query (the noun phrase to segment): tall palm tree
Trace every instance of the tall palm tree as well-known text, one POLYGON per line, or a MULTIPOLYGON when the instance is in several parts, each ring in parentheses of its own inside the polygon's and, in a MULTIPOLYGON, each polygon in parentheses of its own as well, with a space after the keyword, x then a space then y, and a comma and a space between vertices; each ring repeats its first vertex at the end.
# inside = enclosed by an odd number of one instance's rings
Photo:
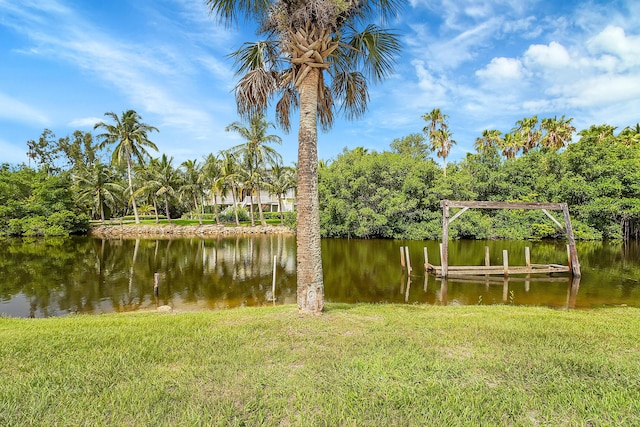
POLYGON ((112 208, 117 204, 124 189, 114 178, 112 172, 108 166, 96 160, 91 167, 79 169, 73 176, 75 182, 78 187, 78 196, 80 200, 92 205, 95 212, 99 213, 102 224, 105 222, 105 205, 112 208))
POLYGON ((509 159, 514 159, 523 146, 523 139, 521 134, 509 133, 504 135, 504 139, 502 139, 498 147, 501 149, 502 155, 509 159))
POLYGON ((159 197, 162 197, 165 207, 165 212, 169 223, 171 223, 170 209, 169 202, 172 197, 176 195, 177 189, 181 183, 181 177, 178 171, 172 166, 173 157, 169 158, 164 153, 159 160, 155 159, 150 166, 154 170, 155 180, 158 184, 158 189, 155 194, 159 197))
POLYGON ((619 134, 618 136, 625 144, 629 146, 633 145, 640 144, 640 123, 636 123, 636 125, 632 127, 630 126, 625 127, 619 134))
POLYGON ((271 99, 277 96, 276 115, 279 123, 287 131, 290 127, 290 115, 298 107, 300 114, 298 137, 297 298, 300 313, 320 313, 324 306, 324 291, 322 269, 318 191, 318 174, 317 135, 318 119, 323 129, 328 130, 334 121, 334 113, 338 108, 349 120, 364 116, 368 100, 367 78, 376 83, 392 73, 394 58, 400 47, 397 35, 375 24, 366 24, 378 15, 385 20, 398 15, 403 0, 361 1, 312 0, 306 1, 276 0, 249 1, 227 0, 205 0, 210 12, 229 25, 243 18, 256 19, 260 33, 266 40, 246 44, 234 54, 238 71, 242 76, 235 89, 236 100, 240 114, 250 116, 257 111, 264 111, 271 99))
POLYGON ((240 225, 238 214, 238 208, 236 199, 237 187, 238 169, 236 159, 233 153, 228 150, 220 152, 221 160, 221 178, 223 183, 229 186, 231 193, 236 225, 240 225))
POLYGON ((582 130, 577 134, 583 138, 588 138, 595 143, 599 143, 603 141, 608 138, 613 138, 616 127, 605 124, 600 125, 592 125, 587 129, 582 130))
POLYGON ((138 166, 136 169, 136 178, 139 183, 138 189, 134 193, 134 197, 146 198, 147 200, 151 199, 155 216, 155 222, 159 223, 158 197, 157 193, 161 186, 160 182, 157 179, 157 167, 158 159, 152 158, 147 166, 138 166))
POLYGON ((113 151, 112 158, 112 163, 121 163, 126 162, 129 187, 128 190, 133 208, 136 223, 140 224, 134 193, 132 173, 134 159, 142 164, 148 156, 147 147, 157 151, 158 149, 156 145, 148 139, 148 133, 159 130, 157 128, 141 122, 142 118, 135 110, 129 110, 122 113, 121 118, 111 111, 104 114, 113 120, 114 124, 99 122, 94 125, 94 129, 103 128, 105 132, 96 137, 103 140, 98 148, 102 149, 108 144, 117 144, 113 151))
POLYGON ((542 132, 538 127, 538 116, 533 116, 528 118, 524 118, 516 122, 517 126, 516 128, 512 129, 512 133, 518 135, 521 142, 521 149, 524 154, 538 146, 541 140, 542 132))
MULTIPOLYGON (((254 190, 257 194, 257 199, 261 223, 264 227, 266 224, 263 213, 260 196, 260 185, 262 174, 266 168, 266 163, 273 164, 277 163, 281 157, 279 153, 272 147, 266 144, 275 143, 280 144, 281 140, 280 136, 267 134, 269 127, 273 126, 260 114, 254 114, 251 118, 249 126, 237 121, 226 127, 226 131, 232 131, 238 133, 246 142, 236 146, 231 149, 236 155, 244 157, 249 177, 247 182, 249 190, 252 195, 254 190)), ((254 225, 253 212, 253 202, 251 208, 252 225, 254 225)))
POLYGON ((182 176, 182 182, 179 188, 180 195, 192 201, 200 225, 202 225, 202 217, 200 211, 200 204, 198 203, 198 199, 203 197, 204 193, 204 185, 201 165, 195 160, 186 160, 181 164, 182 176))
POLYGON ((218 196, 224 194, 225 184, 224 178, 222 172, 222 161, 212 154, 209 154, 205 159, 202 169, 202 178, 205 189, 209 191, 210 197, 213 204, 216 224, 220 225, 219 211, 218 213, 217 198, 218 196))
POLYGON ((474 143, 474 147, 478 153, 483 153, 485 154, 491 150, 495 147, 500 147, 503 141, 502 134, 499 130, 488 130, 484 129, 482 133, 482 136, 477 138, 474 143))
POLYGON ((429 113, 423 115, 422 118, 429 123, 423 128, 423 132, 427 134, 430 142, 430 147, 432 151, 435 151, 437 156, 443 158, 443 171, 445 177, 446 175, 446 158, 447 158, 451 148, 457 142, 451 138, 452 134, 449 130, 447 121, 448 119, 448 115, 442 113, 439 108, 435 108, 429 113))
POLYGON ((565 119, 564 115, 559 119, 554 116, 554 118, 543 118, 541 124, 541 129, 547 132, 542 136, 541 141, 542 146, 556 150, 564 147, 571 141, 573 132, 575 132, 575 127, 571 123, 573 119, 571 118, 565 119))
POLYGON ((296 185, 295 174, 295 169, 277 164, 273 165, 267 176, 266 185, 270 193, 276 195, 278 199, 279 211, 280 213, 281 225, 284 225, 283 206, 282 199, 290 189, 294 189, 296 185))

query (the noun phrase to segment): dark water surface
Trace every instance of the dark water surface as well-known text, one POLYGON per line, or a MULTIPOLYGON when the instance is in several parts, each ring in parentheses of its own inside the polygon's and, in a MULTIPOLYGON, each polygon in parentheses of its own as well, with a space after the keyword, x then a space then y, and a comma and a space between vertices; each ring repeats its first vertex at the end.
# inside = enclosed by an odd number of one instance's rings
MULTIPOLYGON (((155 309, 159 305, 171 305, 177 310, 216 309, 273 304, 271 289, 274 260, 276 265, 276 304, 296 303, 295 236, 268 235, 255 237, 238 237, 211 239, 116 239, 106 240, 84 237, 65 239, 28 240, 10 239, 0 241, 0 315, 19 317, 45 317, 79 313, 91 314, 155 309), (158 276, 158 292, 154 292, 154 273, 158 276)), ((640 246, 635 242, 626 245, 620 242, 578 242, 578 253, 582 269, 582 279, 573 281, 567 276, 510 277, 506 282, 502 277, 442 281, 424 273, 424 247, 428 248, 431 263, 438 264, 438 241, 408 241, 327 239, 322 242, 326 302, 386 302, 439 305, 500 304, 533 305, 561 308, 588 308, 619 305, 640 306, 640 246), (401 271, 399 246, 409 246, 413 273, 409 278, 401 271)), ((509 250, 510 265, 524 265, 524 246, 530 246, 532 263, 567 263, 565 242, 477 241, 452 241, 449 246, 450 265, 482 265, 484 261, 484 246, 489 246, 492 264, 502 264, 502 250, 509 250)))

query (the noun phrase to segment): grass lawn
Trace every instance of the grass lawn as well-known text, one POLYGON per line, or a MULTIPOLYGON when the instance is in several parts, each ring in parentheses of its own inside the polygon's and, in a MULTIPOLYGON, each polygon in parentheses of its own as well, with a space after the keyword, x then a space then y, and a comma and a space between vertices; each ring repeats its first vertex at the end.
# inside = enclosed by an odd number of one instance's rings
POLYGON ((640 308, 616 308, 591 311, 556 311, 544 308, 495 306, 436 307, 430 306, 329 304, 321 317, 298 317, 294 306, 237 309, 206 312, 120 314, 42 319, 0 319, 0 426, 63 425, 101 425, 340 426, 539 426, 640 426, 640 308))

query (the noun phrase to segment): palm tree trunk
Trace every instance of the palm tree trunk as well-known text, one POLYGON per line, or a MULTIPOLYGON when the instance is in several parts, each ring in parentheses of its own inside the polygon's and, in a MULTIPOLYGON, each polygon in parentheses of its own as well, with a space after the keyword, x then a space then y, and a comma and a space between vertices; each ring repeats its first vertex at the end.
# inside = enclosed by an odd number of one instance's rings
POLYGON ((218 225, 220 224, 220 220, 219 216, 217 203, 216 199, 216 195, 215 193, 213 197, 214 215, 215 215, 216 225, 218 225))
POLYGON ((255 225, 254 213, 253 200, 253 190, 251 187, 250 192, 250 210, 251 222, 251 226, 254 227, 255 225))
POLYGON ((131 159, 130 154, 127 158, 127 170, 129 186, 130 194, 134 213, 136 225, 137 224, 141 223, 140 222, 139 216, 137 211, 137 207, 134 195, 132 180, 131 163, 131 159))
POLYGON ((281 193, 278 193, 277 198, 278 196, 278 201, 279 209, 280 213, 281 225, 284 225, 284 221, 283 210, 281 193))
POLYGON ((265 221, 261 204, 260 191, 260 189, 258 185, 257 188, 257 201, 258 205, 259 213, 261 224, 262 226, 266 226, 266 222, 265 221))
POLYGON ((197 215, 199 225, 202 225, 202 219, 198 202, 197 201, 197 197, 194 193, 194 204, 197 215))
POLYGON ((152 200, 153 198, 154 212, 155 212, 156 224, 159 223, 159 219, 157 202, 157 198, 154 193, 152 200))
POLYGON ((165 196, 165 210, 167 218, 169 223, 173 223, 172 222, 170 215, 168 200, 168 197, 165 196))
POLYGON ((236 225, 239 226, 238 209, 235 195, 236 189, 233 180, 231 182, 231 189, 233 202, 234 210, 236 225))
POLYGON ((300 96, 300 122, 298 138, 298 198, 297 221, 297 300, 299 312, 313 314, 320 314, 324 306, 323 274, 322 269, 320 228, 317 171, 318 165, 317 142, 317 114, 319 69, 313 68, 308 74, 299 88, 300 96))

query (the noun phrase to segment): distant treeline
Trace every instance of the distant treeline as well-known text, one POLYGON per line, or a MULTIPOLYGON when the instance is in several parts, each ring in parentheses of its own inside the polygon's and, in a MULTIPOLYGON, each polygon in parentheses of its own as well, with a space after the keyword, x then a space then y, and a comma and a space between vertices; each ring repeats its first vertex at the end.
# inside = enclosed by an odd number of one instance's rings
MULTIPOLYGON (((504 144, 476 143, 477 153, 469 153, 462 161, 446 165, 446 174, 429 156, 432 149, 416 134, 393 141, 391 151, 377 152, 359 148, 344 151, 333 162, 320 164, 319 179, 322 234, 327 237, 418 239, 440 239, 442 231, 441 199, 540 202, 568 202, 576 239, 638 239, 640 231, 640 128, 627 128, 614 137, 614 127, 605 125, 592 127, 579 133, 580 140, 559 151, 558 147, 539 145, 531 147, 518 157, 504 150, 504 144)), ((541 212, 518 210, 491 211, 469 210, 450 226, 450 236, 454 238, 487 239, 538 239, 562 237, 554 223, 541 212)))

